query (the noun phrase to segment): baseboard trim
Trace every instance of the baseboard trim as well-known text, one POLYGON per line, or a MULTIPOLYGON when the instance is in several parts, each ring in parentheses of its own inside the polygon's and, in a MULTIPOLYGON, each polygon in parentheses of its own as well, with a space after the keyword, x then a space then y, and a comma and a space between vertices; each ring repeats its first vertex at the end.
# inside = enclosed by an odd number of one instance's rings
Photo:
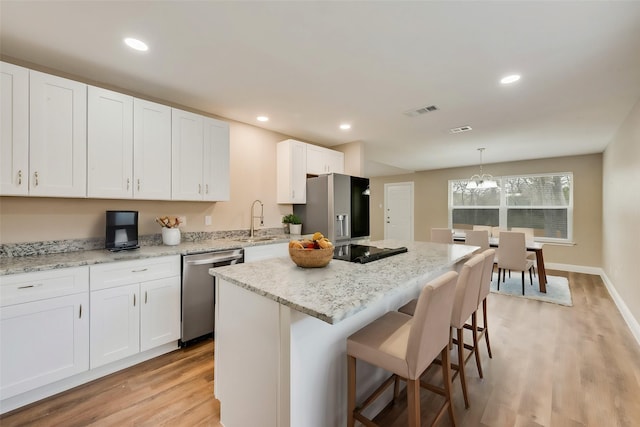
POLYGON ((557 270, 564 271, 580 273, 598 275, 602 275, 602 269, 598 267, 583 266, 577 265, 566 264, 552 263, 545 263, 545 269, 557 270))
POLYGON ((640 347, 640 324, 638 321, 633 315, 626 304, 617 291, 615 287, 602 268, 600 275, 607 289, 623 318, 627 324, 638 344, 640 347))
POLYGON ((617 291, 615 287, 602 268, 598 267, 594 267, 553 263, 545 263, 545 269, 548 269, 588 274, 599 275, 603 281, 618 310, 627 324, 631 332, 640 347, 640 323, 633 315, 626 304, 617 291))

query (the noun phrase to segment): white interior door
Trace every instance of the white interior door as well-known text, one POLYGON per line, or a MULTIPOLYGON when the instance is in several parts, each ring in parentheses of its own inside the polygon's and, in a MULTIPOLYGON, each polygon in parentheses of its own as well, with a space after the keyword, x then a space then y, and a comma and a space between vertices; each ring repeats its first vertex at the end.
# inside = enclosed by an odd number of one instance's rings
POLYGON ((395 183, 385 184, 384 214, 385 228, 385 239, 414 240, 414 220, 413 216, 414 208, 414 182, 406 182, 404 183, 395 183))

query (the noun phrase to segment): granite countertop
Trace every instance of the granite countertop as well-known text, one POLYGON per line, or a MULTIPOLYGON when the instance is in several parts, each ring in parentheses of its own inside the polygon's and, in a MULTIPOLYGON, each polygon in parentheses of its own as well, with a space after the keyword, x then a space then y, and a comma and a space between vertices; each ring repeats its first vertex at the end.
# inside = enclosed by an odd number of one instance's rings
POLYGON ((287 306, 331 324, 335 324, 366 308, 370 305, 401 290, 416 287, 451 269, 457 262, 469 257, 478 247, 457 244, 453 245, 425 242, 383 240, 361 242, 379 247, 395 248, 404 246, 408 248, 408 252, 364 264, 352 263, 339 260, 332 260, 327 267, 316 269, 306 269, 298 267, 288 258, 275 258, 252 263, 239 264, 210 269, 210 274, 287 306))
POLYGON ((42 255, 0 258, 0 276, 14 274, 99 264, 112 262, 133 260, 172 255, 184 255, 237 248, 241 248, 287 242, 290 240, 290 236, 275 236, 270 240, 249 242, 240 240, 228 239, 212 239, 195 242, 184 242, 175 246, 158 245, 154 246, 143 246, 138 249, 128 251, 112 252, 105 249, 95 250, 88 250, 42 255))

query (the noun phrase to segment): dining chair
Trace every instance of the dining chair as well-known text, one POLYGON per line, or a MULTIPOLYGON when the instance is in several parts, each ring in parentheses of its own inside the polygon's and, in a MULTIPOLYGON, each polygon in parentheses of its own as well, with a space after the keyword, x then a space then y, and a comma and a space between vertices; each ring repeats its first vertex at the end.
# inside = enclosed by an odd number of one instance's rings
POLYGON ((500 235, 497 253, 498 259, 498 277, 497 288, 499 291, 500 285, 500 275, 502 272, 502 280, 504 283, 504 272, 507 270, 522 271, 522 294, 525 295, 525 272, 529 271, 531 285, 532 283, 532 269, 535 262, 527 257, 525 234, 518 232, 512 232, 502 231, 500 235))
POLYGON ((451 271, 442 275, 424 286, 419 295, 413 316, 395 311, 387 313, 362 328, 347 338, 348 408, 348 427, 354 427, 356 419, 366 425, 376 425, 363 415, 362 411, 378 398, 386 388, 392 384, 396 384, 393 396, 394 402, 398 396, 397 379, 401 378, 407 382, 408 422, 409 427, 420 427, 421 421, 420 400, 420 390, 421 386, 444 396, 446 400, 439 410, 432 425, 436 424, 447 409, 454 427, 455 419, 451 398, 452 394, 451 377, 448 347, 449 343, 450 321, 456 289, 458 273, 451 271), (391 376, 366 399, 360 407, 356 407, 356 359, 361 360, 391 372, 391 376), (437 357, 440 354, 444 384, 443 389, 420 381, 420 377, 437 357))
MULTIPOLYGON (((511 231, 516 232, 523 232, 525 235, 525 240, 528 241, 533 241, 535 236, 534 235, 534 230, 533 228, 525 227, 513 227, 512 226, 511 231)), ((536 272, 535 268, 536 258, 536 254, 532 252, 528 252, 527 257, 533 261, 534 261, 533 273, 535 276, 536 272)))
POLYGON ((465 235, 465 245, 478 246, 483 250, 489 249, 489 231, 485 230, 466 230, 465 235))
POLYGON ((479 231, 483 230, 488 231, 489 235, 491 235, 492 228, 493 228, 492 226, 482 225, 473 225, 473 230, 479 231))
MULTIPOLYGON (((451 317, 451 327, 456 329, 456 338, 451 337, 451 342, 457 345, 458 362, 451 365, 455 372, 453 378, 459 375, 466 408, 469 408, 469 403, 464 366, 467 361, 472 355, 476 355, 476 362, 481 373, 478 351, 477 335, 473 332, 473 345, 464 345, 464 332, 466 320, 472 317, 472 331, 476 330, 477 325, 475 313, 478 307, 478 298, 482 276, 482 270, 484 266, 484 254, 477 254, 463 264, 456 285, 456 290, 451 317), (465 359, 464 349, 471 350, 465 359)), ((413 300, 399 308, 399 312, 411 315, 415 312, 417 305, 417 300, 413 300)))
POLYGON ((431 228, 431 241, 438 243, 453 243, 453 230, 448 228, 431 228))
POLYGON ((491 230, 491 237, 498 238, 500 237, 500 233, 507 230, 501 227, 492 227, 491 230))
POLYGON ((523 227, 511 227, 510 231, 515 232, 521 232, 525 234, 525 239, 528 240, 533 240, 534 238, 534 230, 533 228, 523 227))

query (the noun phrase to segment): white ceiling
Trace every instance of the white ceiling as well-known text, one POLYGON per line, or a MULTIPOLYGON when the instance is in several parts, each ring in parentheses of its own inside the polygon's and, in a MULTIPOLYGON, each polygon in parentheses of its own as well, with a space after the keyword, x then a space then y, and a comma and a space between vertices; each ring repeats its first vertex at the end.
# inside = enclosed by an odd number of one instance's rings
POLYGON ((640 95, 640 1, 577 2, 399 1, 256 1, 0 1, 0 53, 5 57, 29 62, 138 93, 270 129, 309 142, 330 146, 355 141, 364 141, 367 176, 477 164, 479 147, 486 147, 484 163, 602 152, 640 95), (133 52, 121 42, 125 36, 136 36, 151 45, 148 53, 133 52), (435 104, 440 110, 412 118, 402 114, 409 109, 435 104), (497 80, 511 72, 523 74, 520 83, 502 87, 497 80), (449 128, 470 125, 472 132, 449 134, 449 128), (272 118, 266 125, 255 121, 259 113, 272 118), (344 121, 352 124, 352 130, 342 132, 337 126, 344 121))

